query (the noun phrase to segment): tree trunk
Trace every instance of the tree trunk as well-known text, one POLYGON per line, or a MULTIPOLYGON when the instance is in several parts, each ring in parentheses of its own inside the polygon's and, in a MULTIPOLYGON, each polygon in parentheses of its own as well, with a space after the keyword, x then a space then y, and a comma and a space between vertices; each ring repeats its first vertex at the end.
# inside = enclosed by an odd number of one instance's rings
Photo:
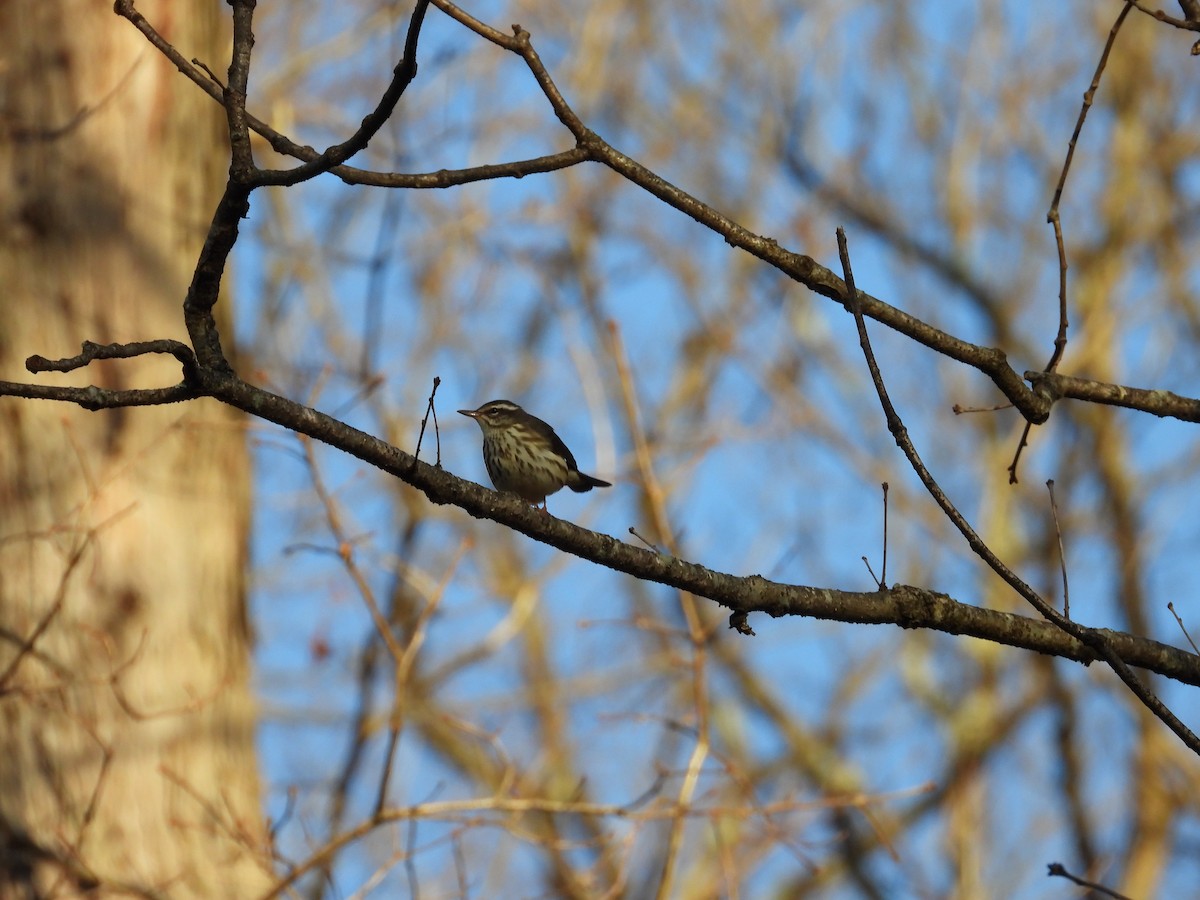
MULTIPOLYGON (((248 524, 248 463, 242 418, 213 402, 91 413, 59 404, 0 400, 0 897, 155 894, 177 897, 243 897, 261 891, 272 879, 256 763, 243 578, 248 524)), ((0 5, 0 33, 6 34, 0 76, 0 379, 29 380, 21 364, 27 355, 72 356, 84 339, 105 342, 184 336, 182 300, 219 190, 225 161, 222 114, 104 3, 93 0, 14 0, 0 5)), ((141 4, 140 8, 184 54, 222 68, 221 4, 177 1, 141 4)), ((36 376, 49 382, 149 388, 179 381, 179 366, 172 358, 97 363, 70 376, 36 376)))

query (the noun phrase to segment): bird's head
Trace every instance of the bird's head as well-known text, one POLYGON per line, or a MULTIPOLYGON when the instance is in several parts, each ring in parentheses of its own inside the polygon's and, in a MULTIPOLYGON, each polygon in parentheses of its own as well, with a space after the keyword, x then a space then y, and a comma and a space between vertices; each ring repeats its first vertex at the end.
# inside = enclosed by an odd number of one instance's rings
POLYGON ((520 421, 522 417, 527 415, 521 407, 509 400, 498 399, 486 403, 474 410, 457 410, 461 414, 475 419, 482 429, 486 432, 491 430, 508 428, 520 421))

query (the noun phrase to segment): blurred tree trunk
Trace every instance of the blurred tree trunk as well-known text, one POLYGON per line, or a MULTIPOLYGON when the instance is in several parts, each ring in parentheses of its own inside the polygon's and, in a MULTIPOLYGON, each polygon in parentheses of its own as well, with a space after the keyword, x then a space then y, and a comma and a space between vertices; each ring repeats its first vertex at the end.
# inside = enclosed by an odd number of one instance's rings
MULTIPOLYGON (((248 458, 241 419, 213 402, 94 413, 50 403, 9 401, 0 411, 0 897, 149 894, 183 897, 248 896, 271 880, 256 763, 243 578, 248 524, 248 458)), ((25 379, 22 362, 27 355, 71 356, 85 339, 103 342, 182 337, 181 304, 220 184, 224 158, 221 113, 104 4, 92 0, 16 1, 0 5, 0 31, 8 35, 0 66, 0 278, 0 378, 25 379)), ((146 3, 140 8, 182 51, 219 69, 225 46, 216 3, 146 3)), ((168 357, 96 364, 71 376, 40 376, 50 382, 150 388, 179 381, 179 365, 168 357)))

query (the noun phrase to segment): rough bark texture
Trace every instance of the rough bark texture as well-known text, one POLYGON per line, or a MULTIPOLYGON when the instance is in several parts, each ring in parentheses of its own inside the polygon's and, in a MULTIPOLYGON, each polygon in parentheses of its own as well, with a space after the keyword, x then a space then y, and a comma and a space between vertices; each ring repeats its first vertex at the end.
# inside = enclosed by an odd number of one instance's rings
MULTIPOLYGON (((0 898, 123 893, 205 897, 252 895, 270 880, 255 754, 243 581, 248 521, 248 461, 241 419, 211 402, 93 414, 51 403, 0 400, 0 898)), ((0 5, 0 172, 0 377, 25 381, 22 361, 30 354, 73 356, 84 339, 106 342, 165 337, 184 338, 179 310, 218 190, 225 157, 220 111, 161 60, 107 4, 93 0, 14 1, 0 5)), ((144 12, 183 52, 221 68, 220 4, 177 1, 140 4, 144 12)), ((38 376, 66 383, 148 388, 178 381, 178 364, 168 358, 99 363, 73 376, 38 376)))

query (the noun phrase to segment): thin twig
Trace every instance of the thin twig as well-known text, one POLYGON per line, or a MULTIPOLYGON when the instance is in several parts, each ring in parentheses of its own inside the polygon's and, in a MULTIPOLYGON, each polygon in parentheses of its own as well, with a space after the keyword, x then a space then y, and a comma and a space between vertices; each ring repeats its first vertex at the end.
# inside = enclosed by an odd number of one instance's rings
POLYGON ((90 341, 83 341, 80 354, 73 357, 50 360, 39 355, 31 355, 26 359, 25 368, 32 374, 55 372, 66 373, 82 368, 97 360, 126 359, 149 354, 170 354, 180 361, 186 381, 196 369, 196 359, 190 347, 179 341, 168 339, 160 339, 140 342, 101 344, 90 341))
POLYGON ((0 396, 8 396, 71 403, 89 411, 162 405, 194 400, 204 394, 189 384, 180 384, 164 388, 115 390, 100 388, 96 386, 80 387, 52 386, 0 381, 0 396))
POLYGON ((273 843, 280 831, 291 819, 295 813, 298 790, 297 785, 289 785, 286 791, 284 808, 277 819, 270 822, 269 837, 273 843))
POLYGON ((876 584, 876 588, 881 590, 881 580, 875 574, 867 556, 864 553, 860 558, 863 562, 872 580, 876 584))
POLYGON ((30 126, 10 125, 3 131, 4 137, 13 143, 44 143, 59 140, 72 132, 88 119, 106 106, 114 98, 123 91, 134 73, 143 60, 143 55, 139 54, 126 71, 100 100, 90 105, 82 105, 65 123, 58 125, 35 127, 30 126))
MULTIPOLYGON (((82 538, 65 561, 54 598, 27 638, 19 641, 21 646, 0 675, 0 696, 7 692, 7 686, 26 657, 32 655, 36 657, 39 653, 35 649, 37 643, 60 613, 67 599, 68 588, 74 572, 88 550, 93 546, 99 534, 134 511, 136 504, 130 504, 118 510, 84 532, 82 538)), ((50 538, 55 532, 27 536, 31 538, 50 538)))
POLYGON ((1050 502, 1060 559, 1060 563, 1063 586, 1063 614, 1065 618, 1070 619, 1069 600, 1069 587, 1064 545, 1059 520, 1053 479, 1049 479, 1046 483, 1050 498, 1050 502))
POLYGON ((37 643, 60 613, 66 600, 72 576, 87 549, 91 546, 95 531, 88 533, 76 547, 64 565, 55 595, 48 609, 41 617, 27 638, 21 641, 18 651, 0 674, 0 697, 9 691, 8 685, 25 659, 33 653, 37 643))
POLYGON ((629 526, 628 532, 642 542, 646 547, 654 552, 659 553, 663 552, 658 546, 650 541, 640 534, 634 526, 629 526))
POLYGON ((889 509, 888 505, 889 485, 887 481, 881 484, 883 497, 883 550, 881 574, 879 584, 881 590, 886 590, 887 586, 886 572, 887 562, 888 538, 888 513, 889 509))
POLYGON ((1188 18, 1184 20, 1173 17, 1161 10, 1152 10, 1137 0, 1130 0, 1131 5, 1143 13, 1160 22, 1166 23, 1183 30, 1200 31, 1200 4, 1195 0, 1179 0, 1179 4, 1188 18))
POLYGON ((1172 602, 1168 602, 1167 607, 1175 618, 1177 623, 1194 652, 1200 656, 1200 650, 1192 639, 1182 620, 1176 611, 1172 602))
POLYGON ((1053 372, 1061 359, 1066 346, 1067 316, 1067 272, 1068 266, 1059 210, 1066 182, 1083 126, 1096 94, 1112 48, 1119 32, 1133 5, 1127 0, 1110 30, 1092 79, 1085 94, 1054 193, 1047 220, 1053 226, 1059 258, 1059 329, 1054 342, 1054 351, 1043 371, 1053 372))
POLYGON ((431 393, 428 399, 426 412, 422 420, 416 448, 413 455, 414 460, 419 459, 420 450, 429 417, 433 415, 436 445, 436 457, 435 468, 441 468, 440 451, 440 437, 437 420, 434 399, 437 390, 440 385, 440 376, 434 376, 431 393))
MULTIPOLYGON (((1047 217, 1047 221, 1053 228, 1059 264, 1059 322, 1051 356, 1042 372, 1051 373, 1056 370, 1064 354, 1067 343, 1068 318, 1067 305, 1067 279, 1068 263, 1059 208, 1065 185, 1084 122, 1091 107, 1110 53, 1122 24, 1134 6, 1127 0, 1110 31, 1089 88, 1085 93, 1081 109, 1068 145, 1068 149, 1047 217)), ((1010 484, 1016 484, 1018 480, 1017 472, 1021 455, 1028 442, 1033 423, 1027 420, 1013 458, 1008 469, 1010 484)))
POLYGON ((956 415, 972 414, 977 413, 991 413, 1013 408, 1012 403, 1003 403, 990 406, 980 407, 967 407, 956 403, 951 408, 952 412, 956 415))
POLYGON ((1132 900, 1129 897, 1105 886, 1079 877, 1072 874, 1058 862, 1048 864, 1048 877, 1063 877, 1078 885, 1103 894, 1116 900, 1132 900))

